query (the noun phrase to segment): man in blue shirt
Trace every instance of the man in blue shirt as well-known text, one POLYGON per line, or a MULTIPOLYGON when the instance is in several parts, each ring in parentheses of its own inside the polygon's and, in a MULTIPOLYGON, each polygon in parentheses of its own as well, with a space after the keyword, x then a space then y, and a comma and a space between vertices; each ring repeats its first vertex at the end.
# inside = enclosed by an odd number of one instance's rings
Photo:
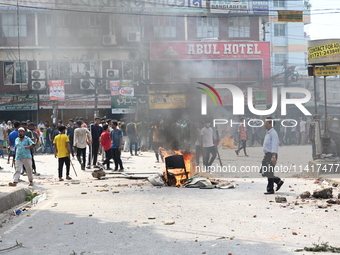
POLYGON ((16 186, 19 180, 21 170, 24 165, 25 167, 29 182, 29 186, 33 186, 32 164, 32 161, 31 148, 34 148, 34 144, 32 140, 26 136, 25 137, 26 130, 22 127, 21 126, 18 130, 18 137, 16 138, 14 146, 16 151, 15 156, 15 172, 13 176, 13 182, 9 182, 9 186, 16 186))
POLYGON ((263 194, 274 194, 274 183, 277 183, 276 192, 280 189, 284 182, 278 177, 274 177, 274 168, 277 162, 278 156, 279 142, 279 138, 277 133, 273 127, 275 124, 274 120, 270 117, 267 117, 265 121, 265 128, 267 131, 264 140, 263 147, 263 151, 265 154, 263 161, 262 159, 262 164, 260 172, 264 176, 268 178, 267 192, 263 194))
MULTIPOLYGON (((14 129, 10 134, 8 138, 8 145, 10 149, 10 154, 13 158, 13 162, 14 162, 15 150, 15 141, 18 136, 18 130, 20 126, 20 122, 16 122, 18 121, 14 122, 14 129)), ((7 163, 9 164, 9 159, 7 163)))
POLYGON ((113 131, 111 131, 110 137, 112 141, 112 147, 111 145, 112 151, 112 155, 114 160, 115 166, 115 167, 114 171, 118 171, 118 164, 120 167, 119 171, 121 172, 124 171, 121 158, 122 140, 122 131, 117 128, 118 124, 117 121, 113 121, 112 124, 113 131))

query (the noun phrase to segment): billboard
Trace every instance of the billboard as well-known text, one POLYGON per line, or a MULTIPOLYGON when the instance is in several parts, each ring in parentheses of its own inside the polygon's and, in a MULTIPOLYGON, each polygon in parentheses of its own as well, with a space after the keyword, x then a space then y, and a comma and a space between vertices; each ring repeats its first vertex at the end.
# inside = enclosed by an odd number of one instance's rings
POLYGON ((314 40, 308 41, 308 64, 313 65, 329 64, 336 63, 340 63, 340 39, 323 39, 321 40, 314 40))

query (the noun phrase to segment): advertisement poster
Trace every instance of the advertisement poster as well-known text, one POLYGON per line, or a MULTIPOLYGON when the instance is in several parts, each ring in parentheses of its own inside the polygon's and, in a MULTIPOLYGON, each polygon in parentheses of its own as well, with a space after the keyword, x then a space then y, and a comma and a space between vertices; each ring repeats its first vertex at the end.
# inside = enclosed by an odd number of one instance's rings
POLYGON ((120 81, 110 81, 110 86, 111 96, 116 96, 120 95, 120 81))
POLYGON ((51 80, 50 82, 49 80, 50 96, 50 100, 65 100, 65 99, 64 80, 51 80))
MULTIPOLYGON (((65 96, 65 100, 61 101, 58 102, 58 108, 61 109, 95 109, 95 98, 93 95, 75 94, 69 94, 65 96)), ((111 105, 111 99, 110 95, 103 95, 99 94, 98 97, 98 101, 97 108, 100 109, 110 109, 111 105)), ((50 100, 50 96, 48 95, 39 95, 39 108, 48 109, 53 109, 53 101, 50 100)))
POLYGON ((134 91, 133 80, 122 80, 121 83, 121 87, 119 91, 119 95, 129 97, 134 97, 134 91))
POLYGON ((19 95, 21 94, 7 94, 5 95, 1 95, 0 100, 0 110, 4 111, 31 110, 37 110, 38 108, 38 99, 37 95, 31 94, 19 95))

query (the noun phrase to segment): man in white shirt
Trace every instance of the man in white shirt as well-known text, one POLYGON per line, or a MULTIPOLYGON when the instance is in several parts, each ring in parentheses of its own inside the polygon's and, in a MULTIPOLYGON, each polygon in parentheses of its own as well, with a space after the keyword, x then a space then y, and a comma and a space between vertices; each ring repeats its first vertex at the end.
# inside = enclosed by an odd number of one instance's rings
POLYGON ((209 126, 211 126, 211 124, 207 122, 205 125, 205 127, 201 129, 201 134, 203 154, 203 165, 207 167, 211 166, 215 159, 217 154, 216 147, 214 143, 215 142, 214 138, 214 134, 213 129, 209 126), (210 159, 210 154, 212 155, 210 159))
POLYGON ((81 126, 82 125, 82 121, 77 121, 76 126, 77 124, 77 128, 74 131, 74 141, 73 146, 77 148, 77 158, 79 162, 81 165, 81 169, 84 170, 85 170, 86 157, 86 146, 92 143, 92 139, 91 132, 87 129, 81 126), (81 159, 81 154, 83 159, 82 161, 81 159))
POLYGON ((274 183, 277 183, 276 192, 280 189, 284 182, 278 177, 274 176, 274 168, 277 162, 278 156, 279 142, 279 138, 277 133, 273 127, 275 125, 274 121, 271 117, 267 117, 265 123, 266 134, 264 140, 263 147, 263 151, 265 154, 263 161, 262 159, 262 164, 260 172, 264 176, 268 178, 267 192, 263 194, 274 194, 274 183))

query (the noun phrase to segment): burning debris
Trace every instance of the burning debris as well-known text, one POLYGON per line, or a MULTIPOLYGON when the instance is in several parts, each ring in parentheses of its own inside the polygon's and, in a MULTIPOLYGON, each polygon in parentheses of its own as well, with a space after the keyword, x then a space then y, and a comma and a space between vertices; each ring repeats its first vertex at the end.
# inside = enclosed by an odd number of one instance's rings
POLYGON ((218 145, 218 147, 220 147, 224 149, 227 148, 233 149, 237 149, 237 146, 236 148, 234 138, 230 138, 233 136, 229 134, 226 135, 226 136, 221 139, 218 145))

